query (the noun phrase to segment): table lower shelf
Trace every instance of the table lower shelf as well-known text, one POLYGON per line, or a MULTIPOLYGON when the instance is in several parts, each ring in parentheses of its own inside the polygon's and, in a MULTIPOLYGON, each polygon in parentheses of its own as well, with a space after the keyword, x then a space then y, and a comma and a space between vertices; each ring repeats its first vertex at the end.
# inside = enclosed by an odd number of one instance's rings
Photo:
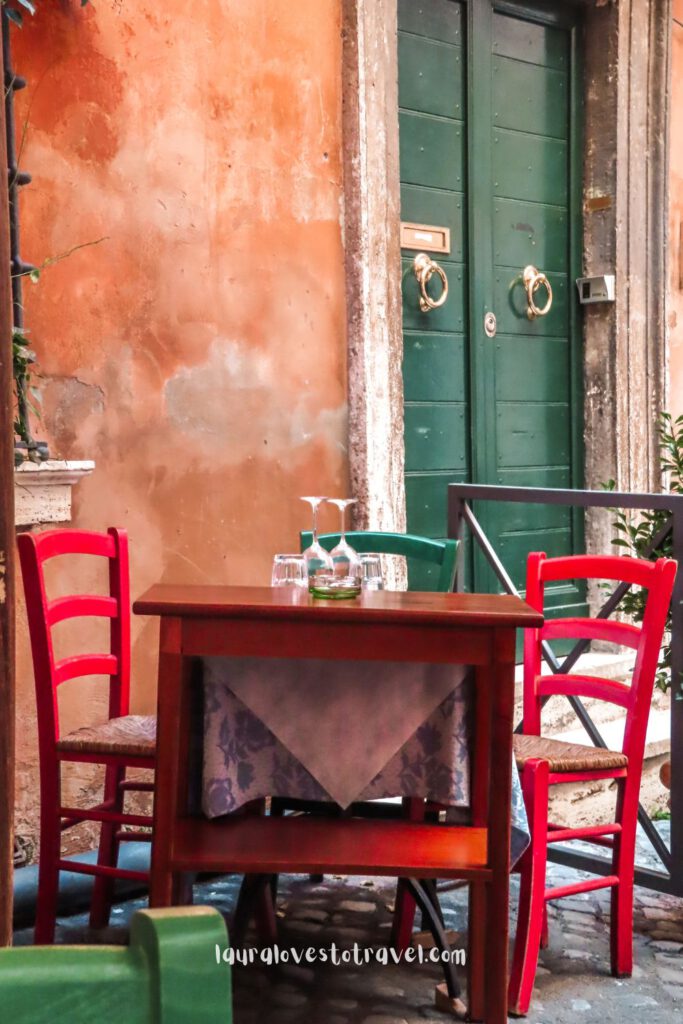
POLYGON ((249 873, 320 873, 371 874, 393 876, 488 879, 491 873, 487 866, 487 830, 483 828, 358 819, 323 820, 296 816, 279 817, 240 817, 211 820, 203 818, 182 818, 175 824, 169 868, 173 871, 199 871, 249 873))

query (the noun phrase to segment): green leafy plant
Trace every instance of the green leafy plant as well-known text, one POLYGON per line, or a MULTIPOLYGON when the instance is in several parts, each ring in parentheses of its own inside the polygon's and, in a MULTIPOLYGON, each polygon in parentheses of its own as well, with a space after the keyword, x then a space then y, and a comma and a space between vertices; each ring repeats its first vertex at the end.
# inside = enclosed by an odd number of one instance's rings
MULTIPOLYGON (((30 343, 25 330, 18 328, 14 328, 12 334, 13 362, 13 373, 17 395, 17 399, 23 399, 23 401, 18 401, 14 426, 15 433, 27 447, 32 445, 32 440, 28 418, 29 411, 40 419, 40 413, 39 404, 42 396, 36 387, 31 384, 31 369, 36 360, 36 356, 30 347, 30 343)), ((18 465, 24 458, 19 451, 15 456, 18 465)))
MULTIPOLYGON (((668 510, 644 510, 637 520, 628 517, 624 511, 617 511, 613 526, 616 532, 613 543, 631 556, 653 560, 663 557, 672 557, 672 538, 670 532, 653 548, 653 543, 669 519, 668 510)), ((671 414, 662 412, 657 427, 661 468, 667 484, 666 490, 673 493, 683 493, 683 415, 673 418, 671 414)), ((671 612, 669 611, 664 643, 656 677, 657 687, 665 693, 671 685, 671 647, 670 642, 671 612)), ((633 588, 621 600, 620 607, 634 622, 643 622, 646 600, 646 590, 633 588)), ((605 485, 608 490, 615 490, 615 482, 611 480, 605 485)))

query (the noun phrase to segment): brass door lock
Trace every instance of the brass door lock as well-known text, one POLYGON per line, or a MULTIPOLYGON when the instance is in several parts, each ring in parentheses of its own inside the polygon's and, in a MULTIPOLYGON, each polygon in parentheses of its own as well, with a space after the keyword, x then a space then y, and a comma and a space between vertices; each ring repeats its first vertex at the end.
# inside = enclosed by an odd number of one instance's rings
POLYGON ((491 338, 495 337, 497 330, 497 320, 495 314, 489 310, 484 317, 484 330, 487 337, 491 338))

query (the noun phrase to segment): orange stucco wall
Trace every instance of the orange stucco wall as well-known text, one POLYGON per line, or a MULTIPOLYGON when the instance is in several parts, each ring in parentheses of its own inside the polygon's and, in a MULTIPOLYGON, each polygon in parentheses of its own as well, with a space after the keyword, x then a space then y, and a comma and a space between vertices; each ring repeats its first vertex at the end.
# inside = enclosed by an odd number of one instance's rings
POLYGON ((673 6, 672 61, 671 124, 670 145, 670 276, 669 285, 670 393, 669 408, 676 415, 683 413, 683 0, 674 0, 673 6))
MULTIPOLYGON (((346 490, 346 389, 341 166, 341 0, 298 0, 295 6, 270 0, 201 0, 193 3, 109 0, 84 9, 74 0, 44 4, 14 37, 14 67, 30 84, 17 98, 19 124, 26 127, 21 163, 35 178, 21 198, 23 256, 36 264, 87 242, 104 239, 47 268, 38 285, 26 287, 26 318, 43 373, 45 418, 36 435, 48 437, 54 457, 96 459, 97 471, 74 490, 75 526, 100 529, 114 523, 130 531, 133 596, 155 581, 266 582, 273 551, 292 549, 308 519, 298 494, 346 490)), ((19 613, 18 833, 34 833, 37 790, 33 687, 23 613, 19 613)), ((156 684, 155 624, 134 621, 133 711, 152 711, 156 684)), ((71 727, 105 710, 93 685, 63 694, 64 726, 71 727)), ((68 775, 69 798, 88 796, 93 775, 85 768, 68 775)), ((68 590, 70 580, 58 572, 55 587, 68 590)))

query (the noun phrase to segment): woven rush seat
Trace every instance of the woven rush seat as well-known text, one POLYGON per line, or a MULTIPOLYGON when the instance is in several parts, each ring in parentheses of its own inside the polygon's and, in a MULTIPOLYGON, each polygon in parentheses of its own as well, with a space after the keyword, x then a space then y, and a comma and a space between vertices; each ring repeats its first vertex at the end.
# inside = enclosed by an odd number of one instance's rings
POLYGON ((156 716, 128 715, 121 717, 113 718, 102 724, 82 727, 63 736, 57 743, 57 749, 62 752, 71 752, 107 754, 134 756, 154 756, 156 748, 156 716))
POLYGON ((525 763, 531 759, 540 759, 548 762, 550 771, 556 773, 626 768, 628 764, 628 757, 621 753, 601 748, 530 735, 516 734, 513 739, 514 753, 518 769, 523 769, 525 763))

